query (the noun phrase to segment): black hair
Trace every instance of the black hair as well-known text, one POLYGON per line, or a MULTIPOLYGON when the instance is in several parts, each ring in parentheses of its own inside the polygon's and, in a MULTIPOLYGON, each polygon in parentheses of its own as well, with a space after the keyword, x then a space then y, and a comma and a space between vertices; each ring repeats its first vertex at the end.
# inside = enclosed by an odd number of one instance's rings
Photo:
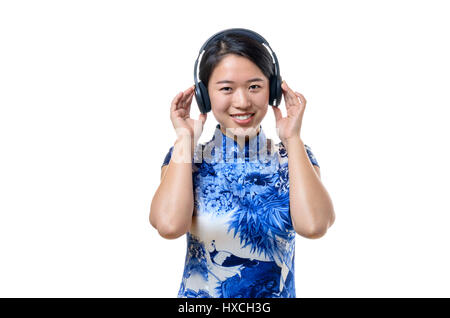
POLYGON ((229 33, 209 43, 202 56, 199 68, 199 78, 206 87, 208 87, 210 77, 214 69, 225 56, 229 54, 235 54, 247 58, 257 65, 268 80, 274 73, 274 66, 272 57, 267 48, 263 44, 252 38, 238 33, 229 33))

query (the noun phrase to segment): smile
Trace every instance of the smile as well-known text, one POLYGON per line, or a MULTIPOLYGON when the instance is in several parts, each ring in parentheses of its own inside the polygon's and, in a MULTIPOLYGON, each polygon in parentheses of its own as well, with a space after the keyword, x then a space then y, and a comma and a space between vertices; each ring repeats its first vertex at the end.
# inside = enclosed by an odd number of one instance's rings
POLYGON ((251 113, 253 114, 247 114, 231 115, 234 121, 240 124, 245 124, 250 122, 255 114, 256 113, 251 113))

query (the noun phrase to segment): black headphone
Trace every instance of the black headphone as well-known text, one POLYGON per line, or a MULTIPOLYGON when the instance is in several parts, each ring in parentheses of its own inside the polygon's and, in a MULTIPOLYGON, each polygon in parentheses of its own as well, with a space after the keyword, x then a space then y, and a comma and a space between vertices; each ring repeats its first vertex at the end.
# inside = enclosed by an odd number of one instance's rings
POLYGON ((274 74, 270 76, 269 83, 270 92, 269 99, 269 104, 272 106, 278 107, 281 101, 282 93, 281 85, 282 81, 277 57, 275 53, 271 48, 269 44, 262 36, 255 32, 247 29, 239 28, 231 28, 219 32, 210 37, 203 45, 195 62, 194 70, 195 90, 195 97, 201 113, 206 113, 211 111, 211 104, 206 85, 200 81, 199 83, 197 75, 199 59, 203 54, 207 45, 220 36, 224 36, 229 33, 238 33, 249 37, 261 43, 267 48, 273 59, 274 66, 275 70, 274 74))

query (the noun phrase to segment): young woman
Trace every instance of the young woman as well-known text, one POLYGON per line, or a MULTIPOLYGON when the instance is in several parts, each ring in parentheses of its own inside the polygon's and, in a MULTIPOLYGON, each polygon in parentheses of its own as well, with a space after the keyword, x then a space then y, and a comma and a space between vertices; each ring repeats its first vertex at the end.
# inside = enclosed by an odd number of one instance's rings
POLYGON ((162 165, 161 182, 152 200, 150 215, 150 222, 164 238, 173 239, 187 234, 187 249, 184 271, 178 297, 224 297, 229 298, 295 297, 294 267, 295 233, 307 238, 320 238, 334 222, 335 215, 331 199, 320 178, 320 168, 310 148, 304 144, 300 136, 301 127, 306 101, 302 94, 295 92, 283 81, 281 86, 288 116, 283 117, 279 107, 272 107, 275 116, 277 133, 281 142, 275 145, 264 133, 261 123, 268 110, 269 96, 269 81, 274 71, 273 60, 267 49, 256 40, 238 33, 229 32, 209 43, 205 49, 199 69, 200 79, 207 87, 212 112, 218 123, 212 139, 204 144, 196 145, 208 115, 200 113, 198 120, 190 119, 190 111, 195 85, 175 96, 170 109, 170 118, 178 137, 167 154, 162 165))

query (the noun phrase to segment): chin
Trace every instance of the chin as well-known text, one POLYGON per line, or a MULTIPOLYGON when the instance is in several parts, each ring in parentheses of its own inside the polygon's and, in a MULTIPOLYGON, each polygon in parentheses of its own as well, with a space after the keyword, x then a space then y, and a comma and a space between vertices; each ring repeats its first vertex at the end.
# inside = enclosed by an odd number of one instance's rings
POLYGON ((248 124, 241 125, 233 121, 231 121, 229 125, 226 126, 226 128, 230 129, 233 134, 237 135, 241 135, 243 136, 251 134, 252 135, 257 133, 258 129, 260 126, 260 121, 255 121, 248 124))

